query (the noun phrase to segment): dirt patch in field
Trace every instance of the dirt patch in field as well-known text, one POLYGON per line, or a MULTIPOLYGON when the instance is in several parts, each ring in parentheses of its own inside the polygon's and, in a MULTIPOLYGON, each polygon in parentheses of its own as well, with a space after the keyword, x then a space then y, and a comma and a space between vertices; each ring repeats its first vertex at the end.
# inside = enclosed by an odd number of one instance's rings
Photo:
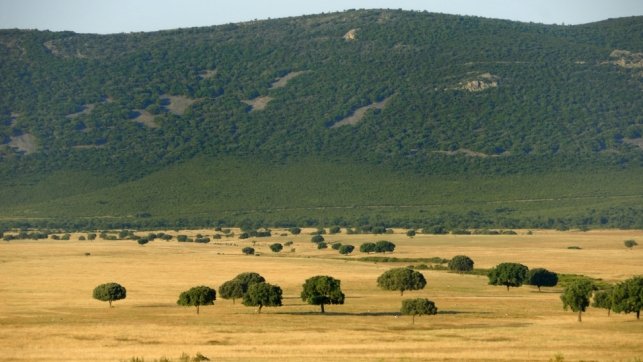
POLYGON ((199 76, 202 79, 208 79, 212 78, 217 75, 217 70, 215 69, 213 70, 205 70, 200 73, 199 76))
POLYGON ((264 110, 267 106, 269 102, 273 100, 273 98, 268 96, 262 96, 249 100, 242 100, 242 102, 251 106, 251 112, 255 111, 264 110))
POLYGON ((284 76, 276 79, 271 85, 270 89, 282 88, 286 86, 288 82, 292 79, 308 72, 309 71, 294 71, 296 72, 291 72, 284 76))
POLYGON ((139 114, 132 120, 138 123, 140 123, 149 128, 155 129, 160 127, 155 121, 155 116, 148 112, 144 110, 134 110, 139 114))
POLYGON ((87 104, 82 106, 82 110, 78 112, 66 115, 66 118, 73 119, 79 117, 83 115, 89 114, 93 111, 96 106, 96 104, 87 104))
POLYGON ((625 138, 624 141, 625 143, 633 145, 643 149, 643 138, 629 139, 625 138))
POLYGON ((17 149, 17 150, 26 154, 31 154, 37 152, 37 138, 31 134, 27 133, 15 137, 11 137, 11 140, 8 145, 13 148, 17 149))
POLYGON ((358 108, 353 114, 332 125, 331 128, 336 128, 347 125, 355 125, 360 122, 363 118, 366 112, 371 109, 384 109, 387 105, 390 100, 393 96, 389 96, 382 101, 358 108))
POLYGON ((179 115, 184 115, 186 110, 193 104, 198 100, 193 99, 183 96, 174 96, 164 95, 159 98, 166 101, 170 103, 166 107, 170 112, 179 115))

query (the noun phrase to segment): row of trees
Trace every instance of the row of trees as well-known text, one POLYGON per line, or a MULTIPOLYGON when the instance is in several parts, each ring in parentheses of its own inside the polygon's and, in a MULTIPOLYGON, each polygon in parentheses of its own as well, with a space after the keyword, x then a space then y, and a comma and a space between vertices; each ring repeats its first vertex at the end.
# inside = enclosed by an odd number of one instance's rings
POLYGON ((566 287, 561 295, 561 299, 565 310, 570 309, 574 312, 578 312, 578 322, 582 321, 582 314, 590 304, 593 298, 592 307, 608 309, 608 316, 612 310, 618 313, 636 313, 636 318, 640 320, 640 312, 643 307, 643 276, 636 276, 619 283, 612 288, 605 290, 598 290, 597 286, 590 280, 586 279, 579 279, 575 280, 566 287))

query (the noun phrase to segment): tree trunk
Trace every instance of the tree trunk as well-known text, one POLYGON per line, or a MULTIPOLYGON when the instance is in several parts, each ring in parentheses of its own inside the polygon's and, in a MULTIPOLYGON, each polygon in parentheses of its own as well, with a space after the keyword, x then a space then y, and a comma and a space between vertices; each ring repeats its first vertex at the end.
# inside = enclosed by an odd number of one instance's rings
POLYGON ((235 298, 231 298, 233 299, 233 305, 236 304, 235 298))
POLYGON ((259 304, 259 307, 257 313, 260 314, 261 314, 262 304, 259 304))
POLYGON ((199 315, 199 305, 197 305, 196 308, 197 315, 199 315))
POLYGON ((637 320, 641 319, 640 318, 640 310, 638 310, 636 316, 637 316, 637 320))
POLYGON ((506 285, 507 291, 509 291, 509 287, 510 288, 508 284, 506 285))
POLYGON ((540 285, 536 286, 538 287, 538 291, 541 292, 541 286, 540 285))
POLYGON ((403 296, 403 294, 404 290, 402 290, 404 289, 400 290, 400 295, 403 296))
POLYGON ((110 300, 108 301, 109 305, 109 308, 112 308, 112 301, 110 300))
POLYGON ((415 315, 414 313, 412 316, 412 323, 414 326, 414 321, 415 315))
POLYGON ((321 313, 325 313, 324 306, 323 302, 322 304, 320 304, 321 309, 321 313))
POLYGON ((582 322, 582 318, 581 317, 582 311, 579 311, 578 316, 578 322, 582 322))
POLYGON ((608 308, 608 317, 610 317, 611 311, 612 310, 608 308))

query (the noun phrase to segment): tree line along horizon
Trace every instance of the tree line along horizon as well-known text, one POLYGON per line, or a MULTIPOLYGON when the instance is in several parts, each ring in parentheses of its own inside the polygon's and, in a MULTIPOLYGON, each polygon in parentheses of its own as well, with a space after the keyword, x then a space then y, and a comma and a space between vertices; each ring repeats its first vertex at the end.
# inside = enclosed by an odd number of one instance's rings
MULTIPOLYGON (((578 277, 570 280, 564 288, 560 296, 564 308, 578 313, 578 321, 582 322, 582 314, 589 306, 607 309, 608 315, 613 311, 619 313, 636 313, 636 320, 640 319, 640 311, 643 307, 643 276, 638 275, 612 285, 604 283, 597 283, 587 277, 578 277)), ((255 272, 244 272, 221 284, 218 291, 218 296, 224 299, 231 299, 234 305, 237 299, 241 299, 243 305, 258 308, 256 313, 261 313, 263 307, 281 307, 283 290, 278 286, 268 283, 264 277, 255 272)), ((490 285, 503 286, 508 289, 526 284, 536 286, 540 292, 541 287, 555 287, 559 280, 557 273, 541 268, 528 269, 524 264, 505 262, 497 265, 488 271, 487 275, 490 285)), ((325 314, 325 305, 343 305, 346 297, 341 288, 341 281, 327 275, 317 275, 307 279, 302 286, 301 299, 308 304, 320 306, 320 312, 325 314)), ((376 283, 379 288, 390 291, 399 291, 402 297, 406 291, 422 290, 428 282, 422 273, 410 267, 397 267, 386 271, 377 278, 376 283)), ((217 297, 217 290, 201 284, 179 294, 177 305, 196 307, 196 314, 199 314, 201 306, 213 305, 217 297)), ((403 299, 400 314, 411 315, 413 325, 417 316, 438 314, 438 309, 434 302, 426 298, 403 299)), ((125 299, 127 295, 126 288, 117 283, 111 282, 97 286, 93 292, 93 297, 98 300, 108 302, 111 308, 113 301, 125 299)), ((473 272, 474 261, 466 255, 457 255, 448 262, 448 271, 464 274, 473 272)))

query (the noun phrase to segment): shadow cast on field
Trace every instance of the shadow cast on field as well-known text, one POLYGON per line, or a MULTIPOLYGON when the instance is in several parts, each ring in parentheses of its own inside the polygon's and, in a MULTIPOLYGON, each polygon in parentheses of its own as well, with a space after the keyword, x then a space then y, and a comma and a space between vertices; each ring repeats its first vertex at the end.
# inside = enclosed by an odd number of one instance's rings
POLYGON ((401 314, 398 312, 358 312, 354 313, 346 312, 331 312, 327 311, 324 313, 317 311, 302 311, 300 312, 276 312, 273 314, 290 315, 298 315, 309 316, 313 315, 326 316, 383 316, 398 316, 401 314))

